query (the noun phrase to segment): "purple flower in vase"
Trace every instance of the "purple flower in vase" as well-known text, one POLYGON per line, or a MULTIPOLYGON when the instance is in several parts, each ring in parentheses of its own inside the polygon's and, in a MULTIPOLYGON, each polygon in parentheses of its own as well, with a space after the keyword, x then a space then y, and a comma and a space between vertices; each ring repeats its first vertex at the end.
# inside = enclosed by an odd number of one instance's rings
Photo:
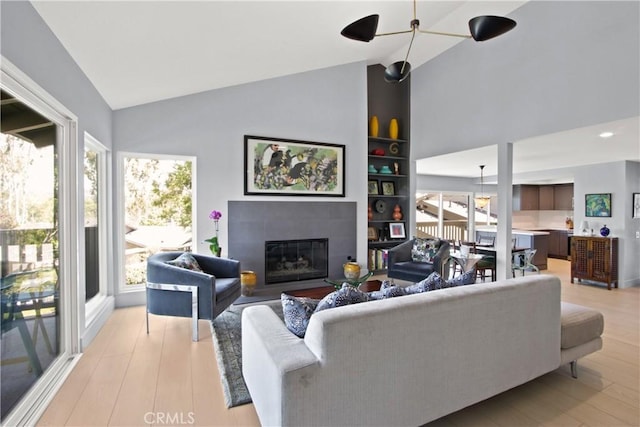
POLYGON ((215 231, 215 236, 209 239, 207 239, 204 241, 210 243, 210 249, 213 255, 220 256, 221 249, 219 245, 218 239, 219 221, 222 216, 222 212, 213 209, 208 217, 214 221, 215 231))

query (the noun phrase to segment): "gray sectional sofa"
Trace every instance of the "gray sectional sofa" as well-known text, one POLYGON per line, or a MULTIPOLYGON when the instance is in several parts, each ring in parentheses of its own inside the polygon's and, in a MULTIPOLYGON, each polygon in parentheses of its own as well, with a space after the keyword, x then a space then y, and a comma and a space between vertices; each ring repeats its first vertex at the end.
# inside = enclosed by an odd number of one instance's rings
MULTIPOLYGON (((242 316, 243 374, 262 426, 414 426, 421 425, 500 393, 558 368, 564 359, 561 355, 561 307, 559 278, 549 275, 535 275, 483 284, 457 287, 340 307, 316 313, 311 318, 305 337, 301 339, 291 333, 280 318, 267 306, 247 307, 242 316)), ((597 337, 577 334, 567 345, 584 346, 586 340, 593 343, 574 351, 564 348, 564 356, 581 357, 601 347, 601 342, 596 330, 597 337)))

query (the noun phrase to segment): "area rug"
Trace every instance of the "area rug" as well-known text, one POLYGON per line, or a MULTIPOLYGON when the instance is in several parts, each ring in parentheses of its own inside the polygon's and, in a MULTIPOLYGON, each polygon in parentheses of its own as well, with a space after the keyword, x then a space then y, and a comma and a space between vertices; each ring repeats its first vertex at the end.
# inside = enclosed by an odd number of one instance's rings
MULTIPOLYGON (((241 317, 242 311, 250 305, 232 305, 211 322, 212 336, 226 404, 228 408, 245 404, 252 402, 242 375, 241 317)), ((277 300, 263 303, 270 306, 279 317, 283 318, 281 302, 277 300)))

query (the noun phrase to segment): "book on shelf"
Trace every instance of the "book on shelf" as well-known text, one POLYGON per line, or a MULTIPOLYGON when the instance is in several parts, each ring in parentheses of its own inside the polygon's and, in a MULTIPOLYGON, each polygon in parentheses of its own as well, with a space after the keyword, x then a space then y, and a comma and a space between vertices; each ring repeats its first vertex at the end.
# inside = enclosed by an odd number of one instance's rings
POLYGON ((368 270, 372 271, 377 270, 382 270, 387 269, 388 249, 369 249, 368 254, 368 270))

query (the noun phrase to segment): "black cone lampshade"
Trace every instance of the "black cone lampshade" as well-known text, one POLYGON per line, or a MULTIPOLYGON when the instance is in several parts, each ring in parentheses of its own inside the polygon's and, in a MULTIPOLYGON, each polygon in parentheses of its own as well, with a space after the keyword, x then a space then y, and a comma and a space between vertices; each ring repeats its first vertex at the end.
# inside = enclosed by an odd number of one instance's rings
POLYGON ((409 62, 403 61, 399 61, 390 65, 385 69, 384 76, 384 81, 391 83, 398 83, 404 81, 409 75, 411 70, 411 66, 409 62))
POLYGON ((513 29, 516 25, 515 21, 505 17, 484 15, 486 16, 479 16, 472 18, 469 22, 469 27, 471 35, 475 41, 486 41, 501 35, 513 29))
POLYGON ((377 30, 379 15, 375 14, 374 15, 370 15, 360 19, 346 26, 341 32, 342 36, 358 41, 368 42, 374 38, 377 30))

